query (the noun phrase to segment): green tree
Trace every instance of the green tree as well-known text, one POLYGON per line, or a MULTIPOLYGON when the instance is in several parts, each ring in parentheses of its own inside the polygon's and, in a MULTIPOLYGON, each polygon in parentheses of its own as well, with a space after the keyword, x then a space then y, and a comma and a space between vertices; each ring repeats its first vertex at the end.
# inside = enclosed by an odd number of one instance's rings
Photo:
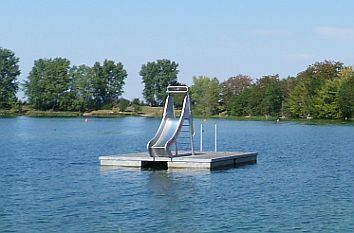
POLYGON ((335 119, 340 117, 340 114, 338 104, 338 92, 340 85, 340 79, 336 78, 338 79, 331 80, 327 80, 321 87, 318 91, 316 96, 314 99, 314 107, 316 111, 316 117, 319 118, 335 119))
POLYGON ((118 98, 122 95, 123 91, 123 87, 125 83, 125 81, 124 81, 127 76, 127 72, 124 68, 121 62, 116 63, 113 61, 109 60, 105 60, 103 63, 102 68, 103 75, 106 85, 106 92, 105 101, 108 102, 112 102, 118 100, 118 98))
POLYGON ((119 109, 121 112, 125 112, 127 108, 130 104, 130 101, 126 99, 122 98, 120 99, 119 100, 118 105, 119 109))
POLYGON ((142 101, 138 98, 134 98, 131 102, 132 105, 141 105, 139 106, 143 105, 143 101, 142 101))
POLYGON ((293 77, 289 76, 285 79, 281 79, 280 81, 280 85, 281 91, 283 95, 283 99, 281 109, 281 116, 290 116, 291 114, 289 107, 289 100, 290 93, 294 88, 296 85, 297 80, 296 77, 293 77))
POLYGON ((134 98, 131 102, 132 108, 133 106, 133 111, 136 113, 138 113, 142 111, 142 108, 143 102, 138 99, 140 98, 134 98))
POLYGON ((79 65, 81 66, 76 66, 72 67, 70 71, 71 81, 70 89, 71 93, 75 96, 73 103, 73 106, 74 110, 78 110, 82 112, 84 111, 93 109, 94 105, 93 86, 93 72, 91 67, 84 65, 79 65))
POLYGON ((106 85, 105 81, 103 77, 102 67, 100 63, 96 61, 92 68, 92 90, 94 107, 97 109, 104 105, 105 98, 106 92, 106 85))
POLYGON ((261 93, 263 94, 261 104, 260 102, 262 116, 263 115, 279 116, 281 108, 283 99, 283 94, 281 90, 279 78, 278 74, 273 76, 265 76, 257 81, 256 86, 260 92, 261 93))
POLYGON ((108 104, 113 104, 113 102, 117 102, 119 98, 123 92, 123 87, 125 83, 125 78, 127 77, 127 73, 122 64, 123 63, 116 63, 110 60, 105 60, 102 65, 97 61, 92 68, 93 75, 92 79, 93 99, 95 107, 98 108, 108 104))
POLYGON ((290 113, 294 116, 298 116, 300 117, 308 115, 309 112, 313 112, 309 109, 312 105, 309 103, 310 99, 308 99, 309 94, 305 84, 301 82, 295 86, 293 90, 292 90, 288 100, 290 113))
POLYGON ((222 83, 221 84, 222 101, 225 106, 226 104, 226 107, 229 107, 232 97, 239 95, 246 89, 250 87, 252 83, 252 78, 249 76, 240 74, 234 77, 231 77, 222 83))
POLYGON ((68 102, 71 102, 68 98, 70 99, 70 75, 69 77, 70 64, 69 60, 62 58, 56 58, 54 59, 40 59, 35 61, 32 69, 25 84, 25 92, 29 99, 30 103, 32 103, 36 109, 45 110, 67 110, 68 102))
POLYGON ((299 114, 309 116, 315 116, 319 115, 318 108, 315 107, 315 99, 317 98, 318 92, 325 83, 329 80, 333 80, 338 78, 340 73, 343 68, 343 63, 339 62, 326 61, 322 62, 317 62, 314 64, 309 66, 306 70, 299 73, 296 78, 296 85, 290 93, 289 97, 291 101, 289 103, 289 109, 294 116, 299 114))
POLYGON ((219 82, 216 77, 212 79, 206 76, 197 76, 199 77, 193 76, 193 84, 191 87, 191 98, 193 102, 196 112, 204 116, 208 116, 213 115, 218 113, 219 102, 220 96, 220 87, 219 82))
POLYGON ((178 64, 172 61, 166 59, 162 59, 155 62, 149 62, 143 65, 139 73, 140 76, 142 76, 142 81, 144 85, 143 95, 148 104, 153 105, 162 105, 166 97, 166 88, 171 84, 176 83, 177 79, 178 69, 178 64))
POLYGON ((343 70, 344 72, 343 71, 341 75, 342 77, 341 84, 338 91, 338 107, 340 111, 341 115, 341 117, 346 118, 352 118, 354 115, 354 71, 350 68, 345 69, 347 70, 343 70))
POLYGON ((245 116, 252 115, 252 111, 250 101, 252 96, 254 95, 255 89, 253 86, 250 87, 244 90, 238 95, 232 96, 230 100, 227 108, 227 112, 231 115, 236 116, 245 116))
POLYGON ((11 50, 0 47, 0 109, 8 109, 12 106, 17 102, 16 93, 18 89, 18 84, 16 80, 20 73, 19 66, 18 64, 19 60, 11 50))
POLYGON ((282 107, 283 95, 278 75, 272 76, 264 76, 256 81, 257 82, 248 87, 243 89, 239 94, 232 97, 228 108, 228 112, 232 115, 240 116, 251 115, 265 115, 278 116, 282 107))

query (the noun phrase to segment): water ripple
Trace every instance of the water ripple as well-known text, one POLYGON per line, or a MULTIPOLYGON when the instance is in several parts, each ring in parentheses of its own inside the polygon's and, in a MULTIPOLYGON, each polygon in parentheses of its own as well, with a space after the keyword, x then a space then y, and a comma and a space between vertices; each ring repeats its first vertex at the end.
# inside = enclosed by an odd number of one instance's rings
MULTIPOLYGON (((291 123, 209 120, 205 123, 205 150, 213 150, 213 134, 214 122, 219 125, 219 149, 227 151, 259 151, 258 164, 233 169, 212 171, 198 170, 152 170, 99 168, 98 156, 145 150, 146 143, 155 132, 159 124, 159 119, 137 118, 93 119, 86 123, 79 118, 19 118, 0 119, 0 232, 195 232, 354 232, 354 156, 354 125, 312 125, 291 123)), ((196 132, 201 121, 196 119, 196 132)), ((195 137, 198 146, 199 135, 195 137)))

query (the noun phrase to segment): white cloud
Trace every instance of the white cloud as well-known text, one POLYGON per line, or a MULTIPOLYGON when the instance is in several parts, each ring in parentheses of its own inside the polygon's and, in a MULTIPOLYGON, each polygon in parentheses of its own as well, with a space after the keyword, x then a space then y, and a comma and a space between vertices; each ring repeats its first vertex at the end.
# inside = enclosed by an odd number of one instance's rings
POLYGON ((320 27, 317 27, 314 29, 315 33, 325 38, 336 39, 354 39, 354 28, 349 28, 333 27, 324 26, 320 27))

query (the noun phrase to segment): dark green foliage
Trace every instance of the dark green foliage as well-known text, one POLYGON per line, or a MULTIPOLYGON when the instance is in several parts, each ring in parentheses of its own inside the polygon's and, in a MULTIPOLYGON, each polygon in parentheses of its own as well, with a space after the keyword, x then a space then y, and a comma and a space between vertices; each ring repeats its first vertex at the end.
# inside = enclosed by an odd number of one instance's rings
POLYGON ((199 76, 197 77, 193 77, 193 84, 191 87, 191 97, 196 113, 205 116, 216 115, 219 111, 220 89, 219 81, 215 78, 212 79, 206 76, 199 76))
POLYGON ((310 99, 308 99, 309 94, 307 89, 304 83, 298 83, 291 91, 291 93, 288 99, 289 106, 289 110, 292 115, 295 116, 299 117, 306 116, 311 110, 310 105, 311 107, 310 99))
POLYGON ((93 92, 94 94, 93 81, 93 73, 92 68, 85 65, 81 65, 79 66, 74 66, 70 71, 70 75, 72 78, 71 88, 70 90, 73 94, 75 96, 73 102, 73 109, 78 110, 81 112, 94 108, 94 99, 93 92))
POLYGON ((252 115, 252 110, 250 104, 251 97, 253 90, 252 88, 248 88, 244 90, 238 95, 235 95, 231 97, 230 101, 227 107, 227 111, 230 115, 235 116, 245 116, 252 115))
POLYGON ((18 84, 16 80, 20 73, 19 66, 18 64, 19 60, 11 50, 0 47, 0 109, 9 109, 13 106, 15 106, 17 101, 16 93, 18 89, 18 84))
POLYGON ((283 94, 281 90, 278 74, 274 76, 265 76, 259 80, 257 81, 256 85, 257 93, 260 93, 262 99, 261 104, 261 115, 265 115, 276 116, 280 114, 281 106, 283 99, 283 94))
POLYGON ((138 98, 134 98, 131 102, 132 105, 144 105, 143 101, 142 101, 138 98))
POLYGON ((25 84, 25 94, 29 97, 29 101, 33 104, 36 109, 43 110, 67 110, 68 105, 71 105, 71 101, 72 99, 71 95, 70 88, 71 79, 69 73, 70 67, 70 63, 67 59, 61 58, 57 58, 53 59, 42 59, 36 60, 33 67, 25 84))
MULTIPOLYGON (((173 100, 175 108, 178 109, 182 109, 183 104, 185 95, 183 94, 174 94, 173 100)), ((187 85, 182 83, 175 81, 170 84, 170 85, 175 86, 185 86, 187 85)))
POLYGON ((36 60, 28 79, 25 84, 25 94, 29 97, 29 101, 37 110, 44 110, 83 111, 102 108, 112 108, 114 102, 118 102, 119 97, 123 91, 124 80, 127 76, 127 72, 124 70, 123 65, 109 60, 105 60, 102 65, 97 61, 92 68, 85 65, 70 67, 70 63, 67 59, 59 58, 54 59, 42 59, 36 60))
POLYGON ((289 107, 289 100, 290 90, 291 92, 294 88, 297 82, 297 79, 294 77, 290 77, 290 76, 285 79, 281 79, 280 82, 280 87, 283 97, 283 98, 280 115, 283 117, 291 116, 291 113, 289 107))
MULTIPOLYGON (((207 116, 218 114, 224 112, 236 116, 285 116, 335 119, 342 118, 354 118, 354 72, 351 67, 346 67, 340 62, 324 61, 313 64, 296 76, 280 80, 278 75, 264 76, 253 83, 249 76, 241 75, 229 78, 220 85, 217 79, 204 76, 193 77, 193 84, 191 88, 191 96, 195 112, 200 115, 207 116)), ((136 98, 131 102, 121 97, 127 73, 122 64, 106 59, 101 65, 98 61, 91 67, 84 65, 70 67, 70 61, 64 58, 57 58, 53 59, 37 59, 24 85, 24 91, 28 98, 28 103, 38 110, 71 111, 86 111, 96 109, 112 109, 114 105, 119 107, 120 111, 126 111, 130 104, 135 113, 139 113, 144 103, 136 98)), ((144 84, 144 97, 149 105, 162 105, 166 96, 166 89, 168 85, 182 85, 177 82, 178 64, 165 59, 147 63, 142 66, 140 73, 144 84)), ((20 73, 18 64, 19 60, 11 50, 0 48, 0 109, 9 109, 21 111, 22 103, 17 101, 16 94, 18 87, 16 80, 20 73)), ((177 107, 181 107, 184 98, 176 96, 175 103, 177 107)))
POLYGON ((95 63, 92 69, 93 74, 92 79, 93 99, 94 105, 97 109, 106 104, 118 101, 119 96, 123 93, 123 89, 124 81, 127 76, 127 73, 122 64, 120 63, 115 64, 112 60, 105 60, 101 66, 99 62, 95 63))
POLYGON ((131 106, 133 107, 133 111, 136 113, 140 113, 142 111, 142 107, 140 107, 144 104, 143 102, 138 99, 140 98, 134 98, 131 102, 131 106))
POLYGON ((144 85, 143 95, 147 103, 151 105, 162 105, 166 97, 166 90, 167 86, 171 84, 175 84, 177 80, 178 68, 177 70, 178 64, 172 61, 166 59, 161 60, 157 60, 156 62, 149 62, 146 64, 142 65, 141 71, 139 73, 142 77, 142 81, 144 85))
POLYGON ((242 89, 240 93, 233 95, 227 108, 230 115, 241 116, 245 116, 249 115, 258 116, 263 115, 278 116, 281 110, 283 98, 283 94, 282 92, 278 75, 273 76, 265 76, 258 80, 253 84, 242 89))
POLYGON ((343 118, 350 118, 354 117, 354 73, 351 69, 350 71, 345 73, 343 79, 343 81, 339 88, 338 95, 338 107, 340 111, 342 119, 343 118))
POLYGON ((221 82, 221 87, 222 103, 228 108, 233 97, 238 96, 246 89, 250 87, 252 83, 252 81, 251 77, 244 75, 238 75, 234 77, 231 77, 227 80, 222 83, 221 82))
POLYGON ((338 104, 338 90, 340 85, 340 81, 337 77, 337 79, 331 80, 327 80, 319 89, 315 98, 314 99, 314 108, 316 116, 316 118, 335 119, 340 117, 340 114, 338 104))
POLYGON ((289 100, 289 104, 290 112, 295 116, 303 116, 322 117, 318 110, 322 107, 320 106, 315 107, 318 96, 319 95, 323 94, 324 89, 320 94, 319 91, 326 82, 334 80, 338 78, 340 73, 343 68, 343 64, 339 62, 323 61, 325 62, 318 62, 310 66, 304 71, 297 75, 297 83, 292 91, 290 91, 289 100))
POLYGON ((130 104, 130 101, 126 99, 122 98, 120 100, 119 98, 118 107, 121 112, 125 112, 127 108, 130 104))

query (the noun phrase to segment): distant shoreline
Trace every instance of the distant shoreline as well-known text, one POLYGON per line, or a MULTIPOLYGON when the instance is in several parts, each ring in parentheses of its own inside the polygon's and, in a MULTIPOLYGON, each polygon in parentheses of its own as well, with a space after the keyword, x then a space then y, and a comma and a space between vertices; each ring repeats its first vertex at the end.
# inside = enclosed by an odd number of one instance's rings
MULTIPOLYGON (((24 112, 19 113, 8 110, 0 110, 0 118, 7 118, 23 116, 32 117, 39 117, 37 118, 45 117, 50 118, 71 117, 94 118, 108 118, 129 117, 127 116, 136 117, 145 117, 160 118, 162 117, 163 109, 162 107, 150 107, 144 106, 141 112, 138 113, 130 111, 122 112, 111 110, 99 110, 85 113, 72 111, 42 111, 32 110, 24 112)), ((345 119, 312 119, 290 118, 280 118, 268 116, 235 116, 217 115, 205 117, 198 115, 193 116, 197 119, 222 119, 226 120, 249 121, 265 121, 288 122, 298 122, 319 124, 324 123, 324 124, 337 123, 350 123, 354 122, 354 119, 343 120, 345 119)))

